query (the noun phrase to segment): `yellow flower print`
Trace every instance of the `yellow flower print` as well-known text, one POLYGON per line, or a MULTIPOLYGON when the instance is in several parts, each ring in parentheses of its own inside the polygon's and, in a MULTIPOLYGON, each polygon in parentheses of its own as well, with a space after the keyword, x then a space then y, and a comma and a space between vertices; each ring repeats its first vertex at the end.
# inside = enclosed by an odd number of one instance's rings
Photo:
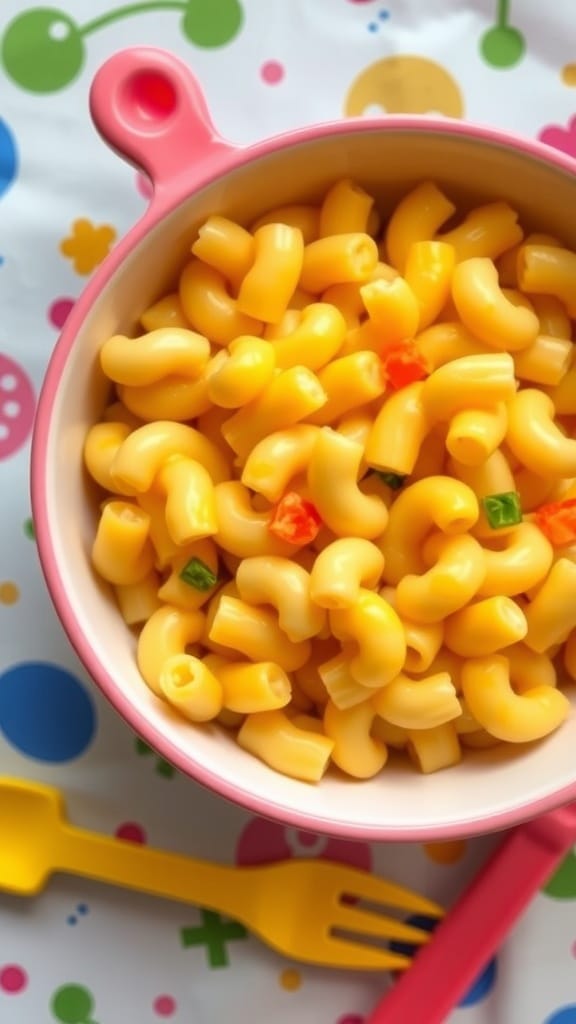
POLYGON ((72 260, 75 271, 81 275, 88 275, 104 260, 117 236, 116 230, 110 225, 95 226, 89 219, 77 219, 72 226, 72 234, 60 242, 60 250, 64 256, 72 260))

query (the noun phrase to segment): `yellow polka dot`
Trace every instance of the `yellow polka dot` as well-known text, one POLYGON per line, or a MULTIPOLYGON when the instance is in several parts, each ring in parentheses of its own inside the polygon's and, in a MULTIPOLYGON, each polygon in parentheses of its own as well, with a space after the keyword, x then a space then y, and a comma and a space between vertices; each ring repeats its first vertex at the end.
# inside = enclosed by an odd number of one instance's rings
POLYGON ((456 840, 456 841, 432 843, 424 844, 424 850, 428 857, 433 861, 440 864, 452 864, 462 859, 466 851, 467 845, 464 840, 456 840))
POLYGON ((302 981, 301 975, 299 971, 294 969, 285 969, 280 975, 279 981, 281 986, 287 991, 296 991, 301 987, 302 981))
POLYGON ((76 272, 81 275, 88 275, 100 264, 109 253, 110 249, 116 238, 116 229, 109 225, 96 225, 86 218, 81 218, 76 220, 72 226, 71 235, 60 242, 60 250, 64 256, 71 259, 76 272))
POLYGON ((11 581, 0 582, 0 604, 9 605, 13 605, 18 602, 20 595, 19 588, 11 581))
POLYGON ((569 64, 564 66, 561 73, 561 77, 563 82, 566 86, 572 87, 576 87, 576 64, 569 64))
POLYGON ((363 69, 353 82, 346 96, 344 113, 348 116, 415 113, 419 114, 436 113, 459 119, 464 113, 464 102, 462 93, 458 84, 446 68, 426 58, 408 55, 398 55, 380 60, 363 69))

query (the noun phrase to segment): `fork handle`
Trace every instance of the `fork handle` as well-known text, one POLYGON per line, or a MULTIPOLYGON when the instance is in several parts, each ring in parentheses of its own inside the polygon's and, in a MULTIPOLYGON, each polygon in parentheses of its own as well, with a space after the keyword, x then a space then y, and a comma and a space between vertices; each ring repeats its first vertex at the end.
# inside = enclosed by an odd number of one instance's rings
POLYGON ((443 1024, 498 948, 535 893, 548 878, 576 839, 576 802, 562 809, 551 812, 518 827, 508 835, 438 926, 430 943, 419 950, 411 967, 406 971, 368 1019, 365 1024, 405 1024, 422 1019, 423 1006, 426 1006, 426 1024, 443 1024))
POLYGON ((58 847, 54 859, 54 870, 120 886, 131 890, 204 907, 245 922, 246 915, 248 884, 256 869, 231 867, 206 862, 125 841, 65 825, 60 832, 58 847))

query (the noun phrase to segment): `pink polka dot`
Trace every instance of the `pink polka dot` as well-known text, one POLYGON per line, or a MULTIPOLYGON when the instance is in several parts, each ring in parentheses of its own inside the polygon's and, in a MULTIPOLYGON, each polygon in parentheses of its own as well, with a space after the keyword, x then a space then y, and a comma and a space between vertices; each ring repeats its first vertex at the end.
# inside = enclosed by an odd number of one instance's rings
POLYGON ((176 1001, 170 996, 166 995, 162 995, 155 1000, 153 1008, 156 1014, 161 1017, 170 1017, 176 1012, 177 1006, 176 1001))
POLYGON ((48 310, 48 318, 51 324, 57 329, 62 329, 74 305, 74 299, 63 297, 55 300, 50 306, 48 310))
POLYGON ((576 156, 576 115, 571 118, 566 127, 562 125, 554 124, 549 125, 542 129, 538 136, 539 140, 554 148, 559 150, 572 157, 576 156))
MULTIPOLYGON (((240 835, 236 851, 236 863, 241 866, 264 864, 291 858, 295 854, 289 842, 290 831, 279 824, 256 817, 249 821, 240 835)), ((323 847, 319 858, 346 864, 369 872, 372 867, 372 851, 369 844, 328 838, 323 847)), ((301 847, 312 849, 316 846, 319 837, 304 830, 296 832, 296 838, 301 847)))
POLYGON ((272 60, 266 62, 261 66, 260 71, 261 78, 266 84, 273 85, 280 83, 284 77, 285 73, 285 70, 282 64, 277 61, 272 60))
POLYGON ((33 386, 23 367, 7 356, 0 353, 0 461, 13 455, 24 445, 32 429, 36 400, 33 386))
POLYGON ((153 193, 153 187, 149 178, 145 175, 141 173, 137 173, 136 178, 136 186, 138 191, 143 198, 147 200, 151 200, 153 193))
POLYGON ((575 940, 571 948, 571 952, 573 957, 576 958, 576 942, 575 940))
POLYGON ((26 988, 28 981, 28 977, 26 971, 18 965, 7 965, 0 969, 0 991, 10 994, 19 994, 26 988))
POLYGON ((324 850, 323 857, 324 859, 346 864, 368 872, 372 869, 372 851, 370 845, 366 843, 335 839, 329 839, 324 850))
POLYGON ((291 850, 286 839, 285 829, 281 825, 259 818, 254 818, 248 822, 240 836, 236 851, 236 863, 240 866, 263 864, 291 858, 291 850))
POLYGON ((147 840, 147 836, 143 827, 136 823, 132 822, 127 822, 122 824, 115 830, 115 837, 138 844, 145 844, 147 840))

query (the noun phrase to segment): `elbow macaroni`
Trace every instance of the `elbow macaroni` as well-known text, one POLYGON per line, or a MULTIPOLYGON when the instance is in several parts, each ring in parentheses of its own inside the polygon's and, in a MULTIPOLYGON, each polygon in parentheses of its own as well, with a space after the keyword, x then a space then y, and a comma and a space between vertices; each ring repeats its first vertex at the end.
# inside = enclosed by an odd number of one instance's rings
POLYGON ((358 780, 384 771, 391 746, 427 774, 456 764, 468 749, 539 740, 563 724, 570 706, 561 689, 564 674, 576 679, 576 534, 547 534, 541 504, 570 509, 576 490, 576 373, 571 318, 576 318, 576 255, 548 235, 525 235, 515 210, 503 201, 476 206, 451 230, 441 231, 456 207, 433 183, 421 183, 397 204, 382 233, 373 195, 349 179, 341 179, 317 203, 279 206, 248 227, 216 214, 200 226, 177 288, 143 310, 139 338, 117 332, 100 347, 100 367, 114 389, 101 419, 85 437, 86 471, 103 492, 91 554, 95 571, 111 585, 125 624, 139 629, 136 656, 142 678, 154 695, 192 724, 206 722, 235 731, 239 746, 275 770, 307 782, 318 783, 331 764, 358 780))
POLYGON ((211 402, 208 393, 208 381, 205 371, 196 379, 172 375, 159 382, 137 387, 118 385, 118 394, 126 409, 143 422, 152 422, 158 420, 172 420, 178 422, 185 422, 200 416, 211 408, 211 402))
POLYGON ((98 423, 91 428, 87 436, 84 447, 84 463, 90 475, 103 490, 130 495, 135 493, 129 486, 120 484, 112 475, 111 470, 115 458, 122 444, 127 438, 131 432, 130 428, 126 423, 109 421, 98 423))
POLYGON ((173 374, 196 378, 207 364, 210 353, 210 343, 206 338, 187 330, 175 328, 164 328, 151 331, 141 338, 131 339, 122 335, 113 336, 105 343, 100 352, 100 364, 105 375, 117 384, 127 384, 137 387, 153 384, 173 374))
POLYGON ((576 440, 566 437, 554 418, 555 409, 553 401, 549 396, 535 389, 528 388, 519 392, 509 404, 509 414, 506 440, 512 452, 523 464, 526 468, 539 475, 555 478, 570 478, 576 475, 576 440))
POLYGON ((330 621, 333 635, 338 639, 346 642, 353 641, 358 652, 350 659, 350 673, 357 682, 366 687, 379 688, 392 681, 398 674, 406 658, 406 642, 401 620, 390 604, 377 594, 362 588, 355 604, 349 608, 331 610, 330 621))
POLYGON ((289 640, 296 643, 320 634, 326 618, 326 612, 312 600, 310 589, 310 575, 301 566, 289 559, 262 557, 247 558, 242 561, 236 573, 236 582, 241 598, 253 605, 264 604, 272 605, 278 612, 278 624, 289 640))
POLYGON ((324 199, 320 212, 319 233, 320 237, 360 232, 369 234, 370 218, 371 212, 374 205, 374 198, 350 179, 342 179, 329 189, 324 199))
POLYGON ((506 657, 494 656, 469 661, 463 667, 463 690, 469 709, 478 723, 494 737, 512 743, 532 742, 547 735, 559 726, 566 718, 570 707, 568 699, 558 689, 545 685, 537 685, 520 694, 514 692, 510 680, 510 672, 506 657))
POLYGON ((479 543, 473 537, 466 535, 442 537, 435 564, 420 576, 405 575, 398 583, 396 593, 396 607, 403 618, 426 624, 439 623, 469 603, 478 592, 485 578, 486 570, 484 553, 479 543))
POLYGON ((474 466, 481 465, 499 448, 507 433, 508 421, 507 409, 504 402, 498 402, 492 408, 459 410, 451 418, 446 439, 446 449, 453 458, 461 463, 474 466))
POLYGON ((507 353, 482 354, 460 358, 446 364, 434 371, 424 383, 422 391, 422 400, 425 412, 431 421, 445 421, 450 419, 456 414, 470 409, 492 407, 497 403, 509 401, 516 392, 516 385, 513 359, 507 353))
POLYGON ((148 576, 153 567, 154 559, 153 549, 149 539, 150 518, 146 512, 133 502, 115 500, 106 502, 102 510, 92 550, 92 563, 97 572, 106 580, 117 585, 129 585, 138 583, 148 576))
POLYGON ((371 539, 384 533, 388 519, 388 510, 383 500, 376 496, 364 494, 356 481, 363 452, 361 446, 329 428, 320 431, 311 455, 308 470, 308 484, 312 500, 326 525, 339 537, 353 536, 371 539))
POLYGON ((539 330, 539 321, 533 310, 522 305, 515 305, 500 289, 496 268, 491 260, 486 258, 474 258, 465 261, 457 266, 454 272, 452 284, 452 298, 464 325, 488 347, 508 351, 520 351, 535 342, 539 330))
POLYGON ((461 482, 448 477, 439 476, 422 479, 404 490, 392 505, 389 515, 388 526, 379 544, 385 558, 385 581, 396 586, 409 572, 418 575, 423 571, 422 544, 429 531, 435 526, 446 534, 464 534, 474 526, 479 514, 478 502, 473 490, 461 482))
POLYGON ((276 365, 283 370, 297 365, 305 366, 314 371, 321 369, 340 351, 346 335, 346 321, 338 308, 326 302, 309 304, 304 310, 296 327, 285 335, 275 341, 273 348, 276 365))
POLYGON ((201 659, 184 653, 169 656, 164 662, 159 678, 160 689, 165 699, 186 718, 194 722, 202 722, 211 721, 219 715, 223 707, 223 695, 222 686, 219 680, 201 659))
MULTIPOLYGON (((363 286, 360 291, 361 297, 369 318, 365 326, 359 328, 357 348, 382 348, 410 340, 414 337, 419 327, 421 302, 406 278, 398 276, 392 280, 378 279, 363 286)), ((412 278, 420 289, 422 305, 424 302, 424 276, 421 271, 419 276, 413 273, 412 278)))
POLYGON ((379 398, 385 392, 385 384, 381 361, 375 352, 367 350, 355 352, 337 359, 321 369, 318 373, 318 381, 324 391, 327 400, 319 406, 318 412, 308 417, 310 422, 320 425, 330 425, 348 413, 379 398))
POLYGON ((301 230, 282 224, 268 224, 259 228, 254 235, 254 262, 243 279, 239 289, 236 305, 240 313, 266 323, 278 323, 286 311, 291 297, 298 283, 302 271, 304 246, 301 230))
POLYGON ((347 709, 369 700, 373 692, 370 688, 358 683, 353 677, 350 671, 349 660, 342 651, 330 660, 318 666, 318 673, 330 701, 339 709, 347 709))
POLYGON ((218 216, 211 216, 199 229, 197 239, 191 248, 192 253, 201 261, 221 273, 236 291, 255 260, 255 240, 251 233, 229 219, 218 216))
POLYGON ((164 604, 148 620, 144 626, 138 640, 137 654, 138 666, 147 684, 154 693, 160 696, 162 692, 161 681, 162 673, 169 659, 186 654, 188 648, 192 647, 200 641, 204 627, 205 617, 200 611, 185 612, 181 609, 164 604))
POLYGON ((425 240, 414 243, 409 250, 405 271, 405 279, 416 299, 419 308, 418 327, 423 330, 436 320, 445 306, 450 294, 456 254, 453 246, 442 241, 425 240))
POLYGON ((426 182, 418 186, 398 203, 389 221, 385 238, 385 245, 389 260, 400 273, 404 272, 411 246, 418 242, 434 239, 437 231, 455 212, 456 207, 438 188, 434 183, 426 182))
POLYGON ((305 419, 310 419, 315 412, 326 404, 327 395, 319 379, 307 367, 295 366, 281 372, 271 380, 258 397, 241 408, 222 425, 222 433, 226 441, 232 449, 242 459, 246 458, 261 439, 276 431, 293 425, 305 419))
POLYGON ((210 628, 209 638, 222 647, 231 648, 252 660, 274 662, 286 671, 295 671, 305 663, 310 653, 310 644, 306 641, 292 642, 281 629, 278 619, 266 608, 253 606, 244 601, 226 595, 219 603, 210 628))
POLYGON ((291 480, 305 472, 318 438, 319 427, 307 425, 297 425, 284 431, 280 431, 270 434, 255 445, 249 455, 243 468, 241 480, 243 485, 272 502, 277 501, 287 489, 291 480))
POLYGON ((403 475, 409 475, 413 470, 430 427, 425 407, 422 400, 423 386, 422 382, 415 382, 393 394, 376 415, 367 441, 365 454, 367 462, 372 466, 382 470, 387 470, 403 475))
POLYGON ((236 300, 231 296, 224 275, 200 260, 193 260, 184 269, 180 277, 179 288, 180 303, 187 319, 194 329, 210 339, 212 343, 221 346, 227 345, 239 335, 261 335, 263 327, 262 322, 240 311, 236 300))
POLYGON ((518 283, 521 290, 531 293, 542 294, 558 298, 565 307, 569 318, 576 317, 576 299, 574 293, 574 281, 576 273, 576 254, 559 246, 527 245, 520 248, 517 261, 518 283))
POLYGON ((449 674, 444 672, 422 678, 415 681, 401 673, 387 686, 382 689, 371 702, 376 714, 394 726, 406 729, 427 729, 436 727, 458 718, 461 713, 461 707, 449 674))
POLYGON ((300 286, 307 292, 314 294, 323 292, 333 285, 350 282, 365 282, 369 280, 378 262, 379 255, 376 243, 368 234, 360 232, 352 232, 321 238, 305 247, 300 282, 300 286))
POLYGON ((210 371, 206 385, 208 399, 218 407, 236 409, 256 399, 273 378, 277 362, 274 347, 268 342, 258 338, 243 336, 232 341, 227 349, 223 350, 214 357, 210 365, 210 371))
POLYGON ((499 256, 515 246, 523 239, 523 232, 518 222, 518 215, 506 202, 497 202, 478 207, 470 212, 459 226, 439 236, 443 243, 453 246, 457 262, 480 257, 496 260, 499 256))
POLYGON ((214 487, 211 476, 201 463, 189 458, 175 456, 162 467, 156 479, 157 488, 166 495, 165 518, 168 533, 177 545, 185 545, 195 540, 214 535, 218 529, 214 491, 214 487))
POLYGON ((326 734, 334 743, 332 754, 333 761, 343 771, 354 778, 369 778, 379 773, 387 761, 388 752, 384 743, 376 737, 372 736, 371 731, 375 713, 368 702, 350 708, 342 709, 329 701, 324 712, 323 723, 326 734))
POLYGON ((370 589, 376 588, 384 568, 384 558, 378 547, 369 541, 358 537, 347 537, 331 542, 315 559, 310 578, 310 597, 315 604, 323 608, 332 609, 352 607, 358 599, 361 586, 370 589))

